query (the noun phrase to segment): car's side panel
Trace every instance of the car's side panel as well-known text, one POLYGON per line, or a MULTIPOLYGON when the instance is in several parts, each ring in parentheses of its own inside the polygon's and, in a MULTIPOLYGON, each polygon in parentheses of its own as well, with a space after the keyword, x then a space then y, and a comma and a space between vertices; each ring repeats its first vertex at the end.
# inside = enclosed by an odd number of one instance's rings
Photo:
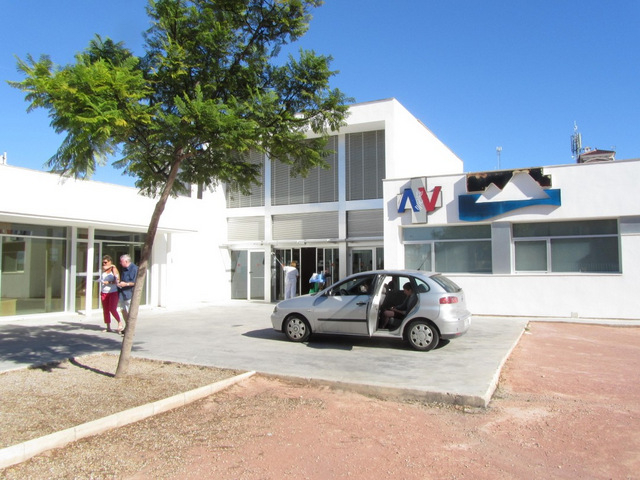
POLYGON ((343 296, 323 296, 318 298, 314 306, 312 330, 319 333, 336 333, 368 335, 367 322, 367 316, 368 308, 371 297, 368 295, 347 295, 343 296))

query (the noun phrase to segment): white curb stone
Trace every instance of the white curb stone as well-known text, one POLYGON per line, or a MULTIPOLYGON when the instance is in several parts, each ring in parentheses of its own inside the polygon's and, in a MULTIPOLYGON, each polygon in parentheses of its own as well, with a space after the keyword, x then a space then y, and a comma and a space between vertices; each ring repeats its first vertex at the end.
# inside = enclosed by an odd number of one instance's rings
POLYGON ((157 414, 165 412, 188 404, 229 387, 254 375, 256 371, 252 371, 161 400, 127 410, 57 432, 8 447, 0 449, 0 469, 8 467, 25 461, 32 457, 48 450, 61 447, 83 438, 103 433, 112 429, 142 420, 157 414))

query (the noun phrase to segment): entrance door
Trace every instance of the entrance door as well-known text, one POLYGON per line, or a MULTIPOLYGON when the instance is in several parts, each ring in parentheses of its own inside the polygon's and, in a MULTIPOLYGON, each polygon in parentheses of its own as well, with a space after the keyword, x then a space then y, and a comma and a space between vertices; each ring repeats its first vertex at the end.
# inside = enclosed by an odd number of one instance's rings
POLYGON ((91 278, 87 277, 88 266, 87 264, 88 242, 78 241, 77 245, 76 256, 77 265, 76 270, 75 311, 83 311, 87 309, 87 293, 91 292, 91 298, 89 306, 90 310, 99 308, 99 288, 96 282, 99 278, 101 269, 100 260, 102 258, 101 245, 98 241, 93 244, 93 265, 92 269, 93 273, 91 278))
MULTIPOLYGON (((301 252, 299 248, 282 248, 280 249, 275 249, 272 258, 272 300, 279 301, 284 299, 284 277, 283 270, 284 266, 290 265, 291 261, 296 261, 298 270, 300 270, 301 264, 301 252)), ((296 295, 300 295, 300 277, 299 275, 296 291, 296 295)))
POLYGON ((353 249, 351 253, 352 260, 351 265, 351 273, 353 274, 371 270, 373 269, 373 253, 371 249, 353 249))
POLYGON ((265 287, 264 266, 265 257, 263 251, 251 251, 242 250, 240 251, 231 251, 231 299, 264 299, 264 285, 265 287))
POLYGON ((264 286, 265 288, 264 264, 265 256, 263 251, 254 251, 250 253, 250 268, 249 273, 250 291, 250 295, 249 299, 264 300, 264 286))
POLYGON ((243 250, 244 251, 231 251, 231 299, 247 299, 248 295, 247 283, 248 271, 248 259, 247 261, 248 252, 243 250))
POLYGON ((378 269, 384 269, 384 249, 381 247, 374 247, 368 248, 351 249, 351 274, 378 269))
MULTIPOLYGON (((130 255, 134 264, 139 265, 139 261, 141 256, 141 244, 137 245, 105 241, 96 241, 93 245, 93 258, 92 277, 88 279, 88 242, 84 241, 77 241, 76 260, 77 263, 76 274, 75 310, 82 311, 87 309, 87 294, 90 290, 92 294, 89 305, 89 309, 100 309, 98 280, 102 271, 101 260, 104 255, 109 255, 118 270, 122 270, 119 261, 121 255, 126 254, 130 255)), ((140 301, 140 305, 147 305, 147 283, 145 278, 145 284, 143 288, 140 301)))

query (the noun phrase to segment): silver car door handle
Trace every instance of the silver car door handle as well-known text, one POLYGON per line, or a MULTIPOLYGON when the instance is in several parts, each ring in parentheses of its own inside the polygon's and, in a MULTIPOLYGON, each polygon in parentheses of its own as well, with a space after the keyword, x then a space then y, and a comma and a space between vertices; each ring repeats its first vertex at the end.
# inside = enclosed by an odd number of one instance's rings
POLYGON ((360 306, 367 305, 367 302, 357 302, 356 305, 360 306))

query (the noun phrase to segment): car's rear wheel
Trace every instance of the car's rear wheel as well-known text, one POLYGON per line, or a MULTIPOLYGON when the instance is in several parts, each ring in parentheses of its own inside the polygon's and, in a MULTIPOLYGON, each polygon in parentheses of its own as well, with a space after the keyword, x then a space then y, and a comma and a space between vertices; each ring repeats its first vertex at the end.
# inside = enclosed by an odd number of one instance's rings
POLYGON ((409 325, 406 335, 406 340, 413 349, 421 351, 430 351, 438 345, 440 339, 439 334, 436 328, 426 320, 416 320, 409 325))
POLYGON ((311 330, 307 320, 302 317, 298 315, 292 315, 285 320, 284 331, 288 339, 295 342, 303 342, 307 340, 311 334, 311 330))

